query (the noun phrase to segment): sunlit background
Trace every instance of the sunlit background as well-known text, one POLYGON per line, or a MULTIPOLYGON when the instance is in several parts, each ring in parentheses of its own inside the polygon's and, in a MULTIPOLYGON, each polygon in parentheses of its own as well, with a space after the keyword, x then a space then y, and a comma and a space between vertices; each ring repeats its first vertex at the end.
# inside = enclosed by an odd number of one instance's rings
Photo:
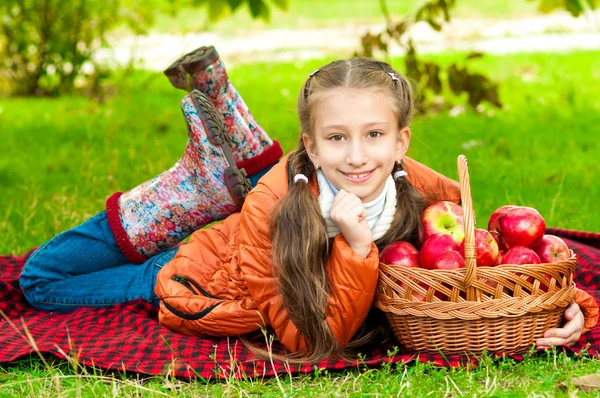
MULTIPOLYGON (((600 13, 597 0, 148 0, 0 0, 0 254, 22 254, 105 209, 105 201, 113 192, 128 190, 173 166, 186 147, 187 132, 179 104, 186 92, 172 87, 162 71, 182 55, 201 46, 215 45, 232 80, 260 125, 289 152, 294 149, 299 136, 295 105, 298 92, 312 70, 340 57, 369 56, 385 60, 412 82, 419 111, 411 126, 413 133, 408 155, 452 178, 457 179, 456 157, 461 153, 468 157, 477 227, 485 228, 492 211, 506 204, 533 206, 543 215, 548 226, 600 232, 600 145, 600 13)), ((180 381, 167 374, 150 378, 118 372, 97 375, 97 369, 80 367, 74 349, 69 361, 41 362, 32 356, 0 368, 0 396, 232 396, 274 396, 287 391, 296 396, 346 395, 483 396, 573 396, 575 388, 558 391, 558 384, 578 375, 598 373, 598 361, 552 351, 517 362, 512 359, 482 359, 478 368, 438 369, 429 364, 397 365, 385 364, 376 369, 357 364, 357 370, 340 373, 317 369, 311 376, 265 380, 180 381)))
POLYGON ((600 114, 600 14, 591 0, 518 0, 494 1, 469 0, 391 1, 242 0, 168 1, 72 1, 67 7, 59 0, 3 1, 0 7, 0 152, 0 228, 6 237, 0 241, 0 253, 22 252, 103 209, 105 198, 117 190, 125 191, 170 167, 181 156, 187 136, 178 102, 185 93, 172 87, 161 72, 180 56, 200 46, 215 45, 232 79, 261 126, 288 151, 295 148, 298 131, 294 98, 309 73, 330 60, 361 55, 386 60, 412 81, 420 111, 412 124, 413 138, 409 155, 451 177, 457 179, 456 156, 464 152, 470 160, 475 208, 482 226, 493 209, 508 203, 537 207, 551 226, 600 231, 597 204, 600 200, 597 162, 600 114))

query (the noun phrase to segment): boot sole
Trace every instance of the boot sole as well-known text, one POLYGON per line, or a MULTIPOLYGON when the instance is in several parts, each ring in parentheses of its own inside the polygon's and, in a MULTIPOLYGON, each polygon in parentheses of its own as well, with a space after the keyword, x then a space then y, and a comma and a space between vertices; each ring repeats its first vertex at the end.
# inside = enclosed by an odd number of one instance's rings
POLYGON ((193 103, 204 125, 209 141, 214 145, 221 147, 229 165, 225 171, 225 183, 234 201, 240 208, 243 203, 246 196, 251 189, 251 184, 244 169, 238 169, 233 156, 233 150, 231 146, 229 136, 224 126, 222 117, 216 110, 208 98, 198 90, 193 90, 190 94, 193 103))
POLYGON ((191 91, 191 87, 190 80, 188 76, 205 69, 210 65, 216 62, 220 59, 218 54, 214 46, 202 46, 184 55, 178 59, 165 70, 164 73, 174 87, 188 91, 191 91))

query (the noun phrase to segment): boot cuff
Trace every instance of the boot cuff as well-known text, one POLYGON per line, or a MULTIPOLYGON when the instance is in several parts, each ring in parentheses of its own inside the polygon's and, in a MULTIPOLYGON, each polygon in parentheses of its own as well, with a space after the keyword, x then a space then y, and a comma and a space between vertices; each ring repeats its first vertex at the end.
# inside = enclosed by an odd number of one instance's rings
POLYGON ((249 177, 274 164, 280 159, 283 154, 283 151, 278 141, 274 140, 273 141, 272 145, 261 152, 260 154, 248 159, 236 162, 237 169, 245 169, 248 177, 249 177))
POLYGON ((119 214, 119 199, 123 192, 116 192, 106 200, 106 213, 108 222, 118 246, 127 259, 133 263, 138 264, 145 262, 147 258, 141 255, 134 247, 131 243, 122 225, 119 214))

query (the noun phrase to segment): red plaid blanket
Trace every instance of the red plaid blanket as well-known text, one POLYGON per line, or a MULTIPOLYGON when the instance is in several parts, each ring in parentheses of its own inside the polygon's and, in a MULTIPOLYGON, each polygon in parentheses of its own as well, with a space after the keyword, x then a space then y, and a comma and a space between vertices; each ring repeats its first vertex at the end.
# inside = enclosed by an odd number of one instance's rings
MULTIPOLYGON (((325 360, 319 363, 296 366, 279 362, 256 360, 242 342, 236 338, 205 338, 188 336, 174 333, 159 325, 157 321, 157 311, 148 303, 137 301, 105 309, 82 308, 69 314, 41 312, 29 306, 23 297, 18 282, 20 272, 28 254, 20 257, 0 256, 0 309, 4 315, 0 318, 0 362, 11 362, 24 355, 31 355, 36 350, 63 358, 67 356, 76 357, 80 364, 109 369, 117 369, 149 374, 169 373, 178 376, 211 378, 268 376, 290 372, 312 372, 316 367, 337 370, 356 366, 360 364, 375 365, 385 362, 413 361, 432 362, 441 366, 458 366, 474 359, 458 356, 442 356, 438 354, 421 354, 417 356, 404 351, 401 346, 394 355, 389 355, 389 351, 394 351, 394 344, 383 345, 358 363, 346 362, 338 360, 325 360)), ((600 301, 600 234, 556 229, 551 229, 547 232, 562 236, 577 254, 579 264, 576 279, 577 286, 589 292, 600 301)), ((588 354, 597 355, 600 349, 600 326, 581 337, 578 344, 570 350, 577 353, 586 346, 588 354)), ((275 343, 273 349, 282 348, 275 343)))

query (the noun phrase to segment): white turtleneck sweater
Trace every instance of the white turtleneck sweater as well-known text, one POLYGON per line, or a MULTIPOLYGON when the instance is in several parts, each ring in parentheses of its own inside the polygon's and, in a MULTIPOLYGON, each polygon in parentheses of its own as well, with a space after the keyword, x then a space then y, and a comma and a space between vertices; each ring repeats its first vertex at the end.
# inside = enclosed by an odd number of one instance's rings
MULTIPOLYGON (((366 220, 373 234, 373 241, 381 238, 388 230, 393 220, 396 209, 396 190, 394 181, 391 174, 387 179, 383 192, 375 199, 364 204, 367 216, 366 220)), ((329 237, 335 237, 340 232, 337 226, 330 218, 330 210, 335 197, 339 191, 324 175, 321 170, 317 170, 317 176, 320 193, 318 200, 324 218, 327 224, 328 232, 329 237)))

